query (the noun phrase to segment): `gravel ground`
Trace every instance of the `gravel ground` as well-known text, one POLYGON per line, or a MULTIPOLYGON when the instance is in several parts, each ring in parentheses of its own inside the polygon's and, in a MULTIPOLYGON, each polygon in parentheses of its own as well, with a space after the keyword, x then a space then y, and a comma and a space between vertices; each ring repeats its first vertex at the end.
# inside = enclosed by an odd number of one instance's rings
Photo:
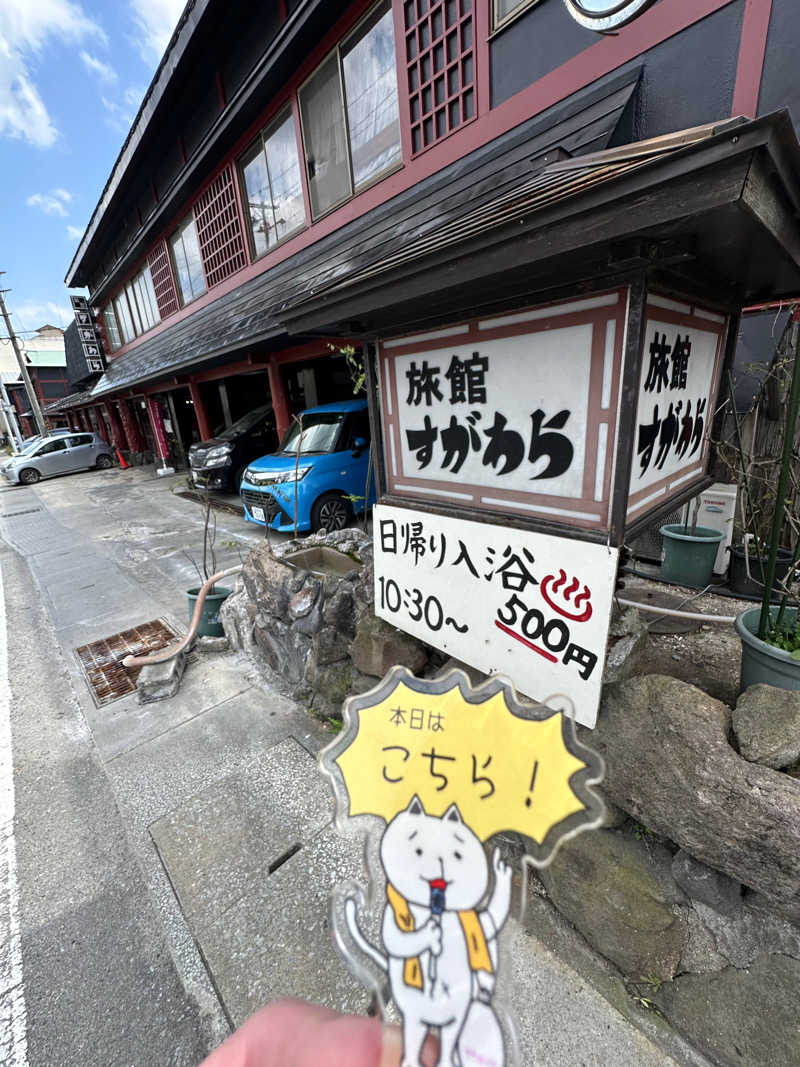
MULTIPOLYGON (((653 633, 652 626, 660 617, 642 611, 641 618, 650 631, 648 644, 636 668, 636 674, 664 674, 693 684, 732 707, 737 703, 741 657, 741 643, 732 624, 699 623, 696 632, 672 634, 653 633)), ((626 576, 626 589, 620 596, 638 590, 669 594, 686 601, 682 610, 717 616, 734 616, 756 604, 752 601, 736 599, 716 593, 712 590, 698 595, 699 591, 654 581, 636 576, 626 576)))

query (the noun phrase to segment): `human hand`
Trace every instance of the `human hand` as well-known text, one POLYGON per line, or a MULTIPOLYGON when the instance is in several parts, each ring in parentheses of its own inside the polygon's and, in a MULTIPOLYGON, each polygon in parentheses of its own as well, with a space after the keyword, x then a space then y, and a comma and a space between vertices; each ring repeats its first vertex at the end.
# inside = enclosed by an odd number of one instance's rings
MULTIPOLYGON (((383 1026, 378 1019, 353 1016, 343 1016, 329 1009, 297 1000, 280 1000, 262 1008, 248 1020, 203 1062, 202 1067, 401 1067, 402 1037, 398 1027, 383 1026)), ((422 1061, 425 1067, 435 1067, 438 1055, 435 1042, 429 1038, 424 1046, 422 1061)))

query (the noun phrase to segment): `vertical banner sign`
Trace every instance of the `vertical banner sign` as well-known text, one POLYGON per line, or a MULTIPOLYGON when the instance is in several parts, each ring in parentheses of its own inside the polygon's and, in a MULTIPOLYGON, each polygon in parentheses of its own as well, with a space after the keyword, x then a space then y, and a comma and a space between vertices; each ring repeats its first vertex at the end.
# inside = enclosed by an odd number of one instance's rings
POLYGON ((541 702, 558 693, 571 699, 577 721, 592 728, 596 722, 618 560, 618 550, 597 544, 382 505, 374 507, 375 553, 375 614, 405 631, 488 674, 506 675, 524 695, 541 702))
POLYGON ((725 317, 705 309, 684 305, 652 296, 648 304, 642 368, 639 387, 634 461, 631 476, 628 516, 638 517, 650 507, 659 506, 693 480, 705 474, 708 465, 709 437, 719 382, 726 323, 725 317))
POLYGON ((103 373, 106 367, 101 340, 96 330, 96 324, 90 307, 85 297, 71 296, 70 298, 87 367, 88 373, 103 373))
POLYGON ((603 529, 608 517, 622 351, 628 299, 625 289, 466 323, 429 333, 386 340, 381 347, 381 384, 389 491, 394 495, 447 502, 496 512, 503 511, 586 528, 603 529))
POLYGON ((154 397, 148 397, 147 402, 148 410, 160 458, 165 462, 169 459, 169 450, 161 407, 160 401, 154 397))

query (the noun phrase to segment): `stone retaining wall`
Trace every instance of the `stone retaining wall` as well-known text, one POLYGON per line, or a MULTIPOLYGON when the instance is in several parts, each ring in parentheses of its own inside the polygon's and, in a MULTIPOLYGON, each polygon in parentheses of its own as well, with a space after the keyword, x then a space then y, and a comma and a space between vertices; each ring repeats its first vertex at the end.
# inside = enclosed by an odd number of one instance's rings
MULTIPOLYGON (((795 1067, 800 1061, 800 796, 800 696, 761 685, 746 692, 734 711, 688 683, 658 675, 636 676, 636 662, 647 635, 634 610, 613 619, 601 711, 595 731, 580 730, 584 740, 601 751, 606 761, 607 827, 567 842, 549 868, 530 878, 539 905, 568 920, 594 952, 611 964, 639 1010, 662 1015, 720 1067, 795 1067)), ((441 668, 442 656, 373 616, 372 543, 356 529, 251 552, 238 587, 221 612, 230 645, 250 651, 280 685, 316 714, 337 719, 345 696, 371 688, 397 662, 422 675, 441 668), (290 552, 327 543, 353 558, 353 571, 341 576, 319 576, 290 569, 282 560, 290 552)))

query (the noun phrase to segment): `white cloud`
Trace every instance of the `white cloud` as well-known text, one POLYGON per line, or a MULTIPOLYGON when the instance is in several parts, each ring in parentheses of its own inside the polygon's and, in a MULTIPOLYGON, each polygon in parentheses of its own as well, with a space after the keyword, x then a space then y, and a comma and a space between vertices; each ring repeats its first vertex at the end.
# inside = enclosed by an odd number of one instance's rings
POLYGON ((40 209, 44 214, 66 217, 69 213, 65 205, 71 203, 72 197, 68 191, 58 188, 44 194, 36 193, 29 196, 26 201, 27 206, 40 209))
POLYGON ((113 67, 91 54, 84 50, 80 51, 79 56, 87 71, 95 75, 103 82, 111 84, 117 81, 117 74, 113 67))
POLYGON ((185 0, 130 0, 132 15, 138 32, 134 40, 142 58, 149 66, 160 61, 179 19, 185 5, 185 0))
POLYGON ((45 44, 52 40, 71 42, 89 39, 106 42, 106 37, 101 27, 85 12, 80 4, 71 0, 3 0, 0 4, 0 135, 25 140, 39 147, 50 147, 59 136, 31 74, 31 63, 39 58, 45 44))
POLYGON ((67 225, 66 230, 68 238, 72 241, 80 240, 84 232, 84 228, 70 225, 67 225))
POLYGON ((56 301, 37 301, 16 305, 12 308, 17 328, 23 330, 34 330, 45 324, 66 327, 74 317, 70 306, 56 301))
POLYGON ((106 121, 111 128, 126 134, 132 125, 138 111, 145 89, 139 86, 129 86, 123 93, 120 101, 101 94, 101 102, 110 115, 106 121))

